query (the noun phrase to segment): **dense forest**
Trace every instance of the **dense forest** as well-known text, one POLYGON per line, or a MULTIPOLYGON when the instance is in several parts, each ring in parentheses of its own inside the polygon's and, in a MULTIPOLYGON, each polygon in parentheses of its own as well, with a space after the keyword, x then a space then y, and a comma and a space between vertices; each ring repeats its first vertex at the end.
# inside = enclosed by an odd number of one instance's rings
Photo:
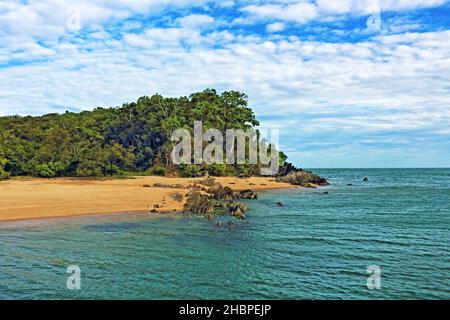
MULTIPOLYGON (((132 174, 175 175, 193 177, 208 173, 215 176, 236 175, 259 175, 258 165, 226 165, 222 164, 205 165, 186 165, 174 166, 169 159, 174 143, 170 141, 170 135, 176 128, 185 128, 192 131, 194 121, 202 120, 204 129, 216 128, 224 132, 228 128, 248 130, 259 125, 252 110, 248 106, 248 100, 245 94, 233 91, 225 92, 219 95, 215 90, 209 89, 202 92, 192 94, 188 97, 172 98, 165 98, 160 95, 146 96, 140 98, 135 102, 112 108, 100 108, 79 113, 49 114, 37 117, 27 116, 12 116, 0 117, 0 179, 5 179, 11 176, 27 175, 51 178, 65 176, 90 177, 132 174)), ((292 166, 286 163, 286 156, 280 151, 280 162, 284 170, 292 166)))

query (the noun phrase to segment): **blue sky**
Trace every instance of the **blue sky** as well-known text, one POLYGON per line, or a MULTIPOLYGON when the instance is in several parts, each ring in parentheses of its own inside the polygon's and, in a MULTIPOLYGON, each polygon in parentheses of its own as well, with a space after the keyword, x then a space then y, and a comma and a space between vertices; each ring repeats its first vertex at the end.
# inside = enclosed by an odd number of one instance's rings
POLYGON ((242 1, 176 0, 81 0, 77 1, 61 0, 20 1, 4 0, 0 2, 0 115, 38 115, 43 113, 88 110, 98 106, 116 106, 144 95, 159 93, 168 96, 181 96, 208 88, 243 91, 249 95, 250 104, 265 127, 279 129, 281 145, 293 162, 302 167, 450 167, 450 2, 442 0, 310 0, 246 0, 242 1))

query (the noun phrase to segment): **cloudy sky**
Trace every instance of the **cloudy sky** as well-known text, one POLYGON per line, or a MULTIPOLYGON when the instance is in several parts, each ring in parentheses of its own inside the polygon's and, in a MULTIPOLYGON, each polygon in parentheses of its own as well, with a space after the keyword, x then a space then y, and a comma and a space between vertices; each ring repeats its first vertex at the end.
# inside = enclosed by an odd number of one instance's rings
POLYGON ((450 167, 450 1, 440 0, 216 0, 30 0, 26 1, 0 0, 0 115, 37 115, 52 112, 89 110, 99 106, 115 106, 134 101, 140 96, 158 93, 168 96, 181 96, 208 88, 243 91, 249 95, 250 104, 265 127, 280 129, 280 143, 293 162, 304 167, 450 167))

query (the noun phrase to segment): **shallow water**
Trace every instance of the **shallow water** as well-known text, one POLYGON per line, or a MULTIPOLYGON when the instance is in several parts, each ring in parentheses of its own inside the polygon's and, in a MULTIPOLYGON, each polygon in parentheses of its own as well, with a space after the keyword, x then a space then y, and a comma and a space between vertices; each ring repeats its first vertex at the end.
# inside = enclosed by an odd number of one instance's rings
POLYGON ((314 170, 332 181, 332 186, 313 190, 281 190, 265 192, 259 200, 248 202, 250 208, 247 221, 219 228, 206 219, 198 217, 171 216, 156 219, 144 214, 136 214, 84 217, 9 223, 0 223, 0 299, 90 299, 94 298, 115 299, 387 299, 450 299, 450 240, 449 236, 450 216, 450 169, 332 170, 314 170), (66 289, 67 269, 71 264, 81 267, 81 290, 66 289), (381 290, 367 290, 367 266, 376 265, 381 268, 381 290), (276 206, 277 201, 283 202, 284 207, 276 206), (367 175, 369 182, 361 181, 367 175))

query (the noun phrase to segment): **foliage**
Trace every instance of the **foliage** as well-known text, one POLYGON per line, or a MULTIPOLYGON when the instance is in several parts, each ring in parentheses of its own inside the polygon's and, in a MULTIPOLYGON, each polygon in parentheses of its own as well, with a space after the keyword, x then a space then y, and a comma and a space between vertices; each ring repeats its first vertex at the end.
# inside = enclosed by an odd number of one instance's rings
POLYGON ((0 181, 3 180, 8 179, 9 177, 9 173, 8 173, 4 170, 2 166, 0 166, 0 181))
POLYGON ((158 165, 156 165, 150 169, 149 172, 150 174, 158 176, 165 176, 167 171, 166 168, 163 167, 158 165))
POLYGON ((56 176, 56 173, 51 164, 38 164, 40 165, 36 165, 34 173, 35 173, 35 175, 46 178, 51 178, 56 176))
POLYGON ((182 177, 200 177, 202 174, 199 166, 195 165, 180 165, 179 169, 182 177))
POLYGON ((226 176, 228 175, 227 166, 226 164, 221 164, 215 163, 213 164, 208 166, 207 170, 209 175, 214 176, 218 176, 218 177, 222 176, 226 176))
MULTIPOLYGON (((182 176, 197 177, 207 172, 212 175, 229 175, 238 173, 237 166, 215 165, 201 167, 192 165, 178 167, 171 164, 170 157, 173 143, 170 139, 172 131, 178 128, 185 128, 192 133, 194 121, 202 121, 204 129, 215 128, 223 132, 228 128, 247 130, 259 125, 252 110, 247 106, 247 95, 233 91, 218 94, 213 88, 186 97, 174 98, 165 98, 157 94, 150 97, 146 96, 140 98, 135 102, 127 103, 115 108, 97 108, 92 111, 86 111, 79 113, 49 114, 37 117, 6 116, 0 118, 0 177, 27 175, 44 177, 79 176, 85 177, 115 175, 133 172, 151 172, 157 175, 165 175, 168 171, 173 172, 178 170, 182 176)), ((246 167, 245 171, 257 171, 251 169, 246 167)))
POLYGON ((0 147, 0 181, 3 180, 8 179, 10 177, 9 173, 4 170, 4 166, 7 164, 7 160, 4 158, 3 157, 2 150, 0 147))

